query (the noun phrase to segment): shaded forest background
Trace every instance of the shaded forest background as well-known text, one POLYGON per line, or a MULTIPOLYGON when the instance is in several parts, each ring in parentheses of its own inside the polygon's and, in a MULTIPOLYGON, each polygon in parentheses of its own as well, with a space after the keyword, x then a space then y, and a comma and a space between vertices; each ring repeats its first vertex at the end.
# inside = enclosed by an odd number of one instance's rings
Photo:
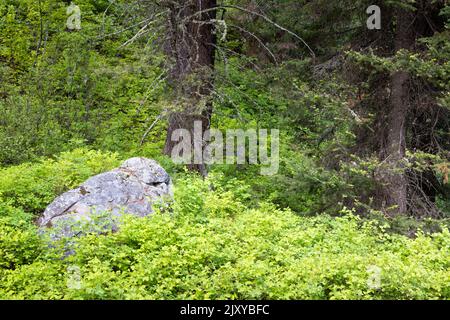
MULTIPOLYGON (((216 227, 225 233, 243 232, 206 224, 210 216, 235 219, 239 212, 251 212, 251 219, 242 221, 253 237, 251 220, 274 239, 278 239, 278 233, 264 229, 268 218, 275 225, 279 215, 282 234, 303 243, 295 221, 284 210, 306 219, 301 222, 307 230, 318 231, 315 241, 331 230, 343 253, 351 256, 355 251, 343 242, 360 228, 360 222, 386 224, 383 231, 420 239, 404 246, 420 247, 422 232, 438 234, 436 242, 442 262, 435 270, 448 270, 448 236, 442 234, 450 222, 450 187, 449 183, 450 149, 450 3, 446 0, 339 1, 311 0, 174 1, 78 0, 74 3, 81 8, 81 30, 69 30, 66 26, 68 1, 46 0, 0 0, 0 211, 5 212, 3 239, 7 239, 23 228, 19 245, 2 249, 18 259, 4 258, 5 292, 27 292, 21 277, 27 273, 26 268, 45 269, 50 280, 61 265, 46 269, 35 255, 35 231, 28 231, 34 220, 55 196, 75 186, 91 175, 114 167, 119 159, 135 156, 144 156, 158 160, 179 184, 180 205, 174 210, 183 216, 180 233, 166 241, 187 241, 196 222, 218 247, 222 240, 211 235, 216 227), (182 166, 173 164, 168 156, 173 148, 168 139, 175 128, 191 128, 195 119, 204 119, 205 128, 231 129, 272 128, 281 131, 280 170, 275 176, 261 176, 257 165, 182 166), (369 30, 366 24, 370 4, 381 7, 381 30, 369 30), (338 219, 322 218, 324 214, 338 219)), ((227 287, 219 282, 210 296, 226 298, 256 298, 347 297, 336 286, 353 286, 343 271, 321 287, 301 287, 297 293, 282 290, 264 287, 254 291, 227 287)), ((136 260, 117 261, 100 249, 99 271, 100 291, 85 291, 83 298, 124 297, 118 287, 104 289, 111 271, 126 274, 136 260)), ((94 245, 88 241, 103 241, 125 256, 141 244, 134 238, 138 221, 125 226, 126 250, 122 248, 121 234, 98 240, 83 240, 84 250, 73 259, 91 259, 94 245)), ((172 282, 167 296, 156 289, 148 296, 139 290, 157 281, 151 277, 130 290, 127 297, 204 297, 172 282)), ((360 289, 347 292, 349 297, 400 297, 421 279, 418 275, 400 289, 401 277, 392 282, 392 291, 361 293, 360 289)), ((436 274, 432 284, 415 297, 448 297, 448 274, 436 274), (435 282, 443 286, 435 290, 435 282)), ((140 222, 152 232, 170 222, 159 216, 154 223, 140 222)), ((30 296, 52 291, 37 286, 30 296)), ((337 261, 337 271, 352 268, 337 261)), ((214 257, 219 266, 229 258, 214 257)), ((194 263, 209 265, 199 257, 194 263)), ((61 297, 59 289, 55 289, 54 297, 61 297)), ((175 234, 179 225, 170 225, 175 234)), ((389 245, 381 250, 396 250, 389 245)), ((193 280, 192 287, 201 285, 193 280)))
MULTIPOLYGON (((221 3, 213 21, 209 12, 193 18, 212 22, 198 28, 208 39, 195 39, 206 44, 204 68, 195 65, 187 52, 185 59, 192 67, 180 66, 182 52, 168 52, 167 44, 187 37, 190 21, 173 22, 172 15, 187 14, 180 11, 187 2, 155 1, 78 1, 82 14, 82 30, 68 30, 66 26, 68 1, 9 1, 3 0, 0 7, 2 36, 0 41, 1 77, 0 163, 12 165, 83 146, 112 151, 144 150, 159 156, 167 121, 171 130, 173 117, 192 95, 186 87, 203 86, 203 95, 191 104, 199 108, 207 100, 212 126, 220 128, 279 128, 283 132, 282 168, 279 176, 258 180, 250 166, 240 166, 235 173, 254 177, 259 196, 272 197, 281 205, 312 213, 335 209, 338 204, 367 212, 367 208, 379 209, 387 215, 408 214, 418 217, 443 217, 448 213, 449 105, 449 74, 448 7, 445 1, 390 1, 378 3, 382 10, 382 30, 368 30, 366 9, 371 3, 366 1, 330 3, 323 1, 246 1, 221 3), (198 83, 191 79, 196 72, 198 83), (274 189, 273 185, 282 186, 282 190, 274 189)), ((184 119, 205 110, 184 110, 184 119)), ((214 2, 198 2, 205 7, 214 2)))

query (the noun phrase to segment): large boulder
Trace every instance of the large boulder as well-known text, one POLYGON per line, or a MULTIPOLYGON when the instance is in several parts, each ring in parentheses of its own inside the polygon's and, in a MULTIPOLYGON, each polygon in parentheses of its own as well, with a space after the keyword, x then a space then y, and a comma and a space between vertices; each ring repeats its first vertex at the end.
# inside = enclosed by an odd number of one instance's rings
POLYGON ((99 231, 116 230, 118 218, 124 214, 130 214, 141 217, 147 216, 153 212, 155 203, 160 202, 172 197, 171 179, 167 173, 156 161, 144 158, 133 158, 126 161, 117 169, 92 177, 76 189, 67 192, 58 197, 47 208, 38 221, 38 225, 42 227, 52 227, 53 235, 58 238, 62 237, 71 237, 81 233, 80 229, 85 230, 87 224, 91 229, 96 227, 99 231))

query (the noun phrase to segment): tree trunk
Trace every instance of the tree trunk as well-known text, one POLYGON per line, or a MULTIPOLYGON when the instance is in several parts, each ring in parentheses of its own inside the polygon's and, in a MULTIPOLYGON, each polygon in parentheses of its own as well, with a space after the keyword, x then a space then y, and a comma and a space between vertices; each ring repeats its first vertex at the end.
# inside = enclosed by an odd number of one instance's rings
MULTIPOLYGON (((386 207, 390 208, 389 213, 391 215, 403 214, 407 212, 408 186, 407 178, 404 172, 402 161, 404 159, 406 150, 406 122, 409 109, 409 84, 410 76, 407 72, 399 71, 393 74, 390 81, 391 85, 390 110, 386 118, 387 133, 385 145, 382 151, 381 156, 388 169, 383 174, 383 182, 385 186, 386 207)), ((397 52, 402 49, 411 49, 415 42, 412 27, 414 17, 412 13, 403 9, 398 9, 395 34, 395 51, 397 52)))
MULTIPOLYGON (((169 123, 164 151, 165 155, 171 155, 174 147, 179 141, 172 141, 172 133, 178 129, 186 129, 191 133, 192 141, 192 147, 196 144, 200 145, 203 151, 204 143, 203 138, 199 141, 194 141, 194 125, 195 121, 201 121, 202 134, 211 127, 212 105, 211 94, 213 87, 215 55, 215 45, 214 24, 212 20, 216 18, 216 10, 207 11, 217 6, 217 0, 179 0, 177 1, 168 1, 167 5, 170 10, 169 33, 166 43, 166 53, 173 63, 170 72, 169 82, 174 90, 175 98, 174 109, 169 111, 169 123)), ((200 172, 203 176, 207 174, 205 163, 190 163, 189 169, 200 172)))

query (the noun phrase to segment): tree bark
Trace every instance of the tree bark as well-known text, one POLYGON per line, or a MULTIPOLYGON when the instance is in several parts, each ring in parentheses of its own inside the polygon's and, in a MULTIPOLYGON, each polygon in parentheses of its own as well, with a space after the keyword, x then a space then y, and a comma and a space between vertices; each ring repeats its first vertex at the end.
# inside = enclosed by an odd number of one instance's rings
MULTIPOLYGON (((191 134, 194 139, 194 123, 200 120, 202 124, 202 138, 204 132, 210 128, 212 112, 212 105, 211 94, 213 87, 215 56, 215 45, 214 24, 213 20, 216 16, 216 10, 207 11, 217 6, 217 0, 180 0, 176 1, 169 1, 167 5, 170 11, 170 16, 168 24, 169 33, 165 46, 168 57, 172 60, 169 81, 174 90, 174 110, 169 110, 167 135, 164 152, 169 157, 178 141, 172 141, 172 133, 178 129, 187 129, 191 134)), ((197 171, 203 175, 207 175, 205 163, 193 163, 188 166, 190 170, 197 171)), ((195 143, 200 144, 203 150, 204 144, 203 137, 200 141, 192 141, 193 147, 195 143)))
MULTIPOLYGON (((410 75, 404 71, 399 71, 392 74, 390 82, 391 87, 390 106, 390 110, 386 118, 387 133, 385 145, 381 153, 381 157, 387 167, 382 179, 385 186, 385 192, 386 204, 389 209, 389 214, 393 216, 406 213, 408 208, 408 183, 402 162, 405 157, 406 149, 406 124, 408 112, 410 108, 409 97, 409 85, 410 75)), ((413 13, 403 9, 398 9, 396 16, 397 17, 394 43, 396 52, 402 49, 411 49, 415 42, 412 26, 414 19, 413 13)))

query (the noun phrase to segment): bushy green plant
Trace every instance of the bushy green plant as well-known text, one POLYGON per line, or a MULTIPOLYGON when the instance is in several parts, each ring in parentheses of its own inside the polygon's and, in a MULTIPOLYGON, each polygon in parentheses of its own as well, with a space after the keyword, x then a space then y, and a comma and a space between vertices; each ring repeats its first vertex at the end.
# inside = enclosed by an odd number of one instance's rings
MULTIPOLYGON (((113 6, 106 1, 80 0, 76 2, 82 13, 81 30, 73 31, 66 28, 66 9, 70 2, 49 0, 36 1, 22 0, 4 0, 0 5, 0 80, 0 165, 18 164, 44 156, 51 156, 60 152, 74 149, 76 141, 105 150, 118 151, 128 151, 137 146, 143 134, 160 112, 159 100, 165 85, 160 81, 163 72, 160 66, 161 57, 145 39, 138 39, 128 46, 121 46, 141 28, 142 11, 124 0, 116 1, 113 6)), ((161 135, 152 133, 148 137, 161 139, 161 135)))
POLYGON ((14 208, 9 205, 0 202, 0 269, 14 269, 18 266, 31 263, 39 256, 43 249, 43 245, 41 239, 36 232, 36 228, 32 223, 32 216, 25 213, 21 210, 14 208))
POLYGON ((74 151, 63 153, 54 159, 42 159, 36 163, 26 163, 18 166, 0 169, 0 200, 29 212, 37 214, 42 212, 48 204, 52 202, 54 198, 63 192, 75 187, 91 176, 109 170, 119 165, 118 155, 114 153, 107 153, 83 149, 75 149, 74 151))
MULTIPOLYGON (((175 203, 170 210, 159 211, 147 218, 124 217, 119 232, 104 235, 90 234, 69 243, 54 244, 55 248, 69 249, 75 252, 63 259, 57 259, 57 249, 45 249, 43 254, 16 261, 12 255, 7 255, 4 264, 15 262, 15 268, 1 271, 0 294, 3 298, 40 299, 446 299, 450 298, 450 232, 446 229, 431 236, 420 232, 414 240, 400 235, 390 235, 385 231, 389 226, 382 223, 363 221, 347 210, 338 218, 322 215, 307 218, 296 215, 289 210, 281 210, 268 203, 261 203, 255 208, 248 208, 241 198, 231 189, 225 190, 221 185, 221 175, 213 175, 205 180, 188 174, 178 177, 175 183, 175 203), (379 287, 370 285, 373 267, 380 269, 379 287)), ((2 248, 10 251, 14 244, 7 241, 2 248)), ((19 234, 19 238, 31 237, 19 234)), ((25 245, 21 250, 29 252, 25 245)))

